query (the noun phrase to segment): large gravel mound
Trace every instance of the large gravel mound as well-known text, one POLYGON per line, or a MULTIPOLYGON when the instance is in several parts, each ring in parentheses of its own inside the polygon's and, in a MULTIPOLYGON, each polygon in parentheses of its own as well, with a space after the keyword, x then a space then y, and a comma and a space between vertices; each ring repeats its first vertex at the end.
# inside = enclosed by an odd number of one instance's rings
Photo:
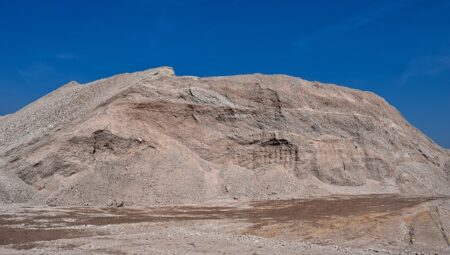
POLYGON ((450 163, 448 151, 440 147, 405 121, 398 111, 375 94, 332 85, 307 81, 283 75, 245 75, 204 78, 175 76, 171 68, 163 67, 140 72, 120 75, 83 85, 72 82, 31 104, 16 113, 0 118, 0 202, 69 205, 137 205, 200 202, 222 199, 254 199, 307 197, 334 194, 398 193, 428 195, 449 194, 450 163))

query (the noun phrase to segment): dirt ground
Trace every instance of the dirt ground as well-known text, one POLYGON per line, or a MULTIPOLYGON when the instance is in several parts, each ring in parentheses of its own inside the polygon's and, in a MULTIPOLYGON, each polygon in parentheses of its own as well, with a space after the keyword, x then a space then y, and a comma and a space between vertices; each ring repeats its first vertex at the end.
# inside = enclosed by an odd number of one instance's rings
POLYGON ((48 207, 8 206, 0 209, 0 254, 206 254, 404 254, 450 254, 450 200, 446 197, 415 197, 381 196, 373 196, 332 197, 310 200, 280 200, 223 202, 205 205, 184 205, 141 208, 120 207, 116 208, 81 207, 48 207))

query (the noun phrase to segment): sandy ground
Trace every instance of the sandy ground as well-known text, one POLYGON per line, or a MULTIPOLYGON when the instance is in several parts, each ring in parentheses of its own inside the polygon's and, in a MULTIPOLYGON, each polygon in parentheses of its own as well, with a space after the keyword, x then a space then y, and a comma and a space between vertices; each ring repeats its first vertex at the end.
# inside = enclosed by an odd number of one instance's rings
POLYGON ((442 197, 356 196, 358 197, 332 197, 310 200, 280 200, 223 202, 205 205, 184 205, 138 208, 121 207, 117 208, 80 207, 48 207, 10 206, 0 209, 0 254, 238 254, 428 254, 449 254, 450 213, 449 198, 442 197))

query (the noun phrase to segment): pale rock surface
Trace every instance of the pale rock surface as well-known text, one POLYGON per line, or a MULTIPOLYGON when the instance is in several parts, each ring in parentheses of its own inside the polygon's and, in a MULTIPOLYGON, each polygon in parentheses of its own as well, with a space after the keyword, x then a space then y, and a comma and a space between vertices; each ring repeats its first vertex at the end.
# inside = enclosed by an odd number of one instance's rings
POLYGON ((127 205, 140 205, 200 202, 233 199, 268 199, 318 196, 336 194, 398 193, 413 195, 449 195, 450 164, 449 153, 404 120, 399 112, 375 94, 334 85, 308 81, 284 75, 243 75, 205 78, 176 76, 170 66, 140 72, 123 74, 82 85, 71 82, 13 114, 0 118, 0 202, 60 205, 107 205, 114 201, 120 201, 127 205))

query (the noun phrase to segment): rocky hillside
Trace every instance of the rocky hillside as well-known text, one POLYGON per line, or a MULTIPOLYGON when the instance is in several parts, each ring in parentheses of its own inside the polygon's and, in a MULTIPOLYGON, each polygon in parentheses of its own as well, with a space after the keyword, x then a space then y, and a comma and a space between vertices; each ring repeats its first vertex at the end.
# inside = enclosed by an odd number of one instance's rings
POLYGON ((337 86, 308 81, 283 75, 245 75, 204 78, 176 76, 171 68, 163 67, 140 72, 124 74, 82 85, 72 82, 31 104, 16 113, 0 118, 0 202, 64 205, 105 205, 114 204, 139 205, 198 202, 222 199, 256 199, 306 197, 333 194, 401 193, 424 195, 450 194, 450 154, 405 121, 399 112, 375 94, 337 86))

